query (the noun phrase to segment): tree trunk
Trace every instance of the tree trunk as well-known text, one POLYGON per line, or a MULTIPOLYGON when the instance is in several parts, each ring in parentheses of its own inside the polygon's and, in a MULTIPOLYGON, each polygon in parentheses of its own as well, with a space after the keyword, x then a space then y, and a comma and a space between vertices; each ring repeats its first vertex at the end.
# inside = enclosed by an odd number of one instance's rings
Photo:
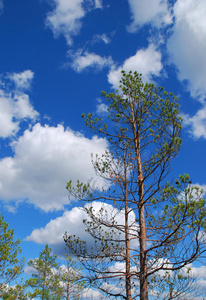
POLYGON ((126 283, 125 281, 126 287, 126 298, 127 300, 131 300, 132 299, 131 294, 131 288, 130 269, 130 246, 129 233, 128 214, 128 210, 127 191, 127 175, 126 160, 124 156, 124 173, 125 183, 124 181, 125 189, 125 237, 126 255, 126 283))
POLYGON ((70 284, 69 280, 70 280, 68 277, 67 290, 67 294, 66 299, 69 300, 70 288, 70 284))
POLYGON ((140 254, 140 300, 148 300, 147 281, 147 265, 146 244, 146 231, 145 214, 144 193, 143 174, 141 158, 140 151, 140 141, 139 130, 134 110, 134 105, 133 103, 129 91, 129 96, 131 108, 131 113, 133 128, 134 140, 135 150, 138 167, 138 177, 139 199, 138 207, 139 211, 139 232, 140 254))
POLYGON ((43 285, 43 289, 42 300, 44 300, 45 296, 44 297, 45 284, 45 280, 44 278, 43 285))
POLYGON ((144 194, 143 175, 141 159, 140 154, 140 144, 138 136, 137 136, 135 144, 137 144, 136 152, 138 165, 138 176, 139 196, 139 225, 140 229, 139 232, 140 252, 140 300, 148 300, 147 283, 147 266, 146 245, 146 232, 145 215, 144 194))

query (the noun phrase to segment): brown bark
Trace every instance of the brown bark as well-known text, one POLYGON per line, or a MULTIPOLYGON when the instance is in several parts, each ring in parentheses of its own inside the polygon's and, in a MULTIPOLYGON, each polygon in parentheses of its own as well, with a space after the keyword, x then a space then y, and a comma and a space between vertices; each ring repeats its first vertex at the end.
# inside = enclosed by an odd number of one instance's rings
POLYGON ((45 284, 45 280, 44 278, 43 285, 43 291, 42 300, 44 300, 45 297, 44 296, 45 284))
POLYGON ((140 239, 139 238, 140 246, 140 300, 148 300, 147 283, 147 266, 146 245, 146 233, 145 214, 144 195, 143 176, 141 160, 139 148, 139 140, 138 142, 138 147, 136 151, 137 155, 138 167, 139 177, 138 175, 139 196, 139 225, 140 229, 139 233, 140 239))
POLYGON ((147 240, 146 233, 145 211, 144 194, 143 174, 142 165, 140 151, 140 141, 139 130, 137 122, 135 117, 134 106, 134 105, 130 96, 131 113, 133 128, 134 140, 136 156, 138 167, 138 177, 139 199, 138 207, 139 213, 139 232, 140 254, 140 300, 148 300, 147 281, 147 260, 146 249, 147 251, 146 242, 146 238, 147 240))
POLYGON ((124 173, 125 181, 124 183, 125 187, 125 235, 126 253, 126 283, 125 281, 126 287, 126 298, 127 300, 131 300, 132 299, 131 294, 131 287, 130 268, 130 248, 129 233, 128 214, 129 214, 128 209, 127 190, 127 175, 126 160, 124 156, 124 161, 125 171, 124 169, 125 175, 124 173))
POLYGON ((69 289, 70 291, 69 282, 68 280, 67 287, 67 292, 66 290, 67 294, 66 299, 69 300, 69 296, 70 292, 69 289))

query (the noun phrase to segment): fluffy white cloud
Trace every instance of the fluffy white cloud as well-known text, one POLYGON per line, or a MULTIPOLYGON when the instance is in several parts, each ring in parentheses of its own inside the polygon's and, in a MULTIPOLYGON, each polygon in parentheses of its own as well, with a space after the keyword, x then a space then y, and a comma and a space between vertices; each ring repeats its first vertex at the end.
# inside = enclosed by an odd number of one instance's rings
POLYGON ((86 13, 92 9, 101 8, 101 0, 86 0, 88 1, 82 0, 51 0, 54 7, 54 10, 48 14, 46 24, 51 28, 53 32, 56 37, 63 34, 68 44, 72 44, 72 36, 77 35, 81 28, 82 24, 81 20, 86 14, 86 13))
POLYGON ((24 272, 29 275, 31 276, 33 274, 37 274, 37 270, 33 267, 27 266, 24 268, 24 272))
POLYGON ((4 137, 3 138, 10 136, 14 134, 18 131, 19 127, 18 122, 13 120, 14 112, 14 105, 15 103, 12 98, 11 98, 7 96, 1 91, 0 92, 0 137, 4 137))
MULTIPOLYGON (((203 278, 199 279, 196 281, 197 287, 198 287, 203 291, 205 291, 206 285, 206 279, 201 279, 203 278)), ((203 298, 200 297, 195 299, 195 300, 198 299, 196 300, 200 300, 203 298)))
POLYGON ((150 44, 148 48, 138 50, 135 55, 128 58, 123 64, 123 65, 117 68, 113 67, 109 73, 108 76, 108 81, 112 84, 114 88, 118 88, 119 86, 119 82, 121 78, 121 70, 128 72, 131 70, 136 71, 143 74, 143 80, 147 82, 151 81, 152 79, 152 75, 159 76, 163 66, 162 67, 161 58, 161 53, 157 51, 154 45, 150 44))
POLYGON ((85 231, 85 227, 83 223, 83 220, 87 217, 86 213, 82 210, 76 207, 75 207, 70 211, 66 211, 62 216, 50 221, 45 227, 45 228, 36 229, 32 231, 31 235, 26 238, 27 241, 33 241, 39 244, 43 244, 47 243, 50 245, 55 245, 55 244, 59 245, 63 247, 64 245, 63 236, 66 230, 68 234, 75 234, 76 236, 81 238, 81 240, 84 240, 88 242, 92 239, 89 234, 85 231))
POLYGON ((194 2, 193 0, 183 1, 185 0, 177 0, 174 6, 175 24, 173 29, 173 33, 169 39, 167 47, 171 57, 171 61, 177 66, 178 70, 178 76, 180 80, 187 80, 189 84, 188 87, 191 92, 193 96, 201 95, 206 93, 206 87, 205 83, 206 73, 206 18, 205 19, 206 11, 206 4, 205 0, 198 0, 194 2))
MULTIPOLYGON (((202 190, 203 194, 202 192, 202 197, 204 197, 206 193, 206 185, 202 185, 198 183, 192 184, 193 187, 196 187, 200 189, 198 190, 202 190)), ((199 199, 198 197, 200 196, 196 194, 196 189, 194 195, 193 193, 194 198, 198 198, 199 199)))
POLYGON ((189 131, 192 136, 196 139, 201 138, 206 138, 206 105, 202 105, 204 106, 199 110, 197 112, 194 116, 190 117, 192 116, 182 114, 182 116, 184 120, 184 126, 189 128, 189 131))
POLYGON ((96 300, 103 299, 104 296, 97 290, 93 290, 89 288, 86 289, 85 288, 81 294, 81 297, 84 299, 89 299, 96 300))
POLYGON ((75 52, 76 53, 69 52, 68 54, 69 56, 72 60, 71 66, 75 71, 80 73, 80 72, 89 67, 91 67, 95 68, 99 70, 103 69, 105 67, 111 66, 113 63, 113 61, 111 57, 103 57, 94 53, 82 52, 81 48, 80 50, 75 52))
POLYGON ((191 270, 191 272, 194 277, 198 277, 202 279, 205 279, 206 281, 206 266, 203 265, 199 267, 195 267, 191 265, 190 264, 191 270))
MULTIPOLYGON (((14 152, 14 157, 6 157, 0 161, 0 198, 5 201, 18 200, 26 200, 46 211, 56 209, 62 209, 64 204, 69 203, 68 194, 65 188, 66 182, 72 179, 75 183, 77 179, 86 182, 92 178, 96 177, 91 162, 91 153, 95 153, 102 154, 107 146, 107 142, 103 139, 93 137, 91 140, 86 138, 79 133, 76 133, 68 129, 66 131, 62 125, 55 127, 42 126, 37 124, 30 130, 26 130, 22 136, 14 143, 12 144, 14 152)), ((104 183, 101 179, 98 182, 100 186, 104 183)))
POLYGON ((0 81, 0 137, 6 138, 13 135, 17 133, 19 129, 20 122, 26 119, 36 120, 39 112, 35 111, 30 101, 29 96, 21 91, 21 89, 28 87, 33 77, 33 73, 31 71, 27 71, 19 74, 15 73, 8 77, 10 81, 14 81, 16 88, 13 90, 8 91, 5 83, 0 81))
POLYGON ((101 99, 98 99, 98 103, 96 111, 98 115, 99 113, 100 115, 108 113, 108 106, 104 103, 102 103, 101 99))
POLYGON ((138 29, 138 27, 142 26, 147 23, 152 23, 153 27, 154 26, 160 27, 161 26, 170 24, 172 21, 171 10, 170 12, 168 1, 166 0, 143 0, 145 1, 139 0, 128 0, 130 7, 130 8, 132 15, 132 24, 127 28, 131 31, 134 31, 138 29))
MULTIPOLYGON (((44 228, 36 229, 25 239, 28 241, 33 241, 40 244, 44 244, 47 243, 52 246, 56 253, 62 254, 65 246, 63 239, 63 236, 66 230, 68 235, 73 234, 80 238, 80 240, 86 241, 88 247, 94 244, 94 240, 90 234, 84 231, 86 228, 82 221, 89 218, 86 213, 82 208, 75 207, 70 211, 64 212, 63 216, 50 221, 44 228)), ((100 202, 94 202, 90 204, 86 204, 86 207, 92 205, 93 211, 97 217, 100 212, 103 216, 104 220, 109 220, 113 217, 118 224, 124 224, 124 211, 120 211, 115 208, 111 205, 100 202), (103 210, 106 213, 102 213, 102 208, 103 210)), ((137 229, 135 221, 135 215, 131 211, 129 219, 129 224, 134 224, 132 228, 136 231, 137 229)), ((108 228, 105 229, 108 231, 108 228)))
MULTIPOLYGON (((186 275, 188 274, 187 271, 189 267, 190 269, 190 275, 195 278, 197 278, 197 280, 195 282, 196 289, 200 292, 201 291, 205 291, 206 287, 206 266, 204 265, 203 265, 196 267, 194 266, 194 262, 193 264, 189 264, 188 266, 183 268, 181 271, 184 274, 182 275, 186 275)), ((199 300, 202 298, 196 298, 195 299, 199 300)))
POLYGON ((12 82, 13 81, 17 90, 26 90, 30 88, 32 80, 34 76, 34 73, 30 70, 26 70, 21 73, 12 73, 8 75, 8 76, 12 82))

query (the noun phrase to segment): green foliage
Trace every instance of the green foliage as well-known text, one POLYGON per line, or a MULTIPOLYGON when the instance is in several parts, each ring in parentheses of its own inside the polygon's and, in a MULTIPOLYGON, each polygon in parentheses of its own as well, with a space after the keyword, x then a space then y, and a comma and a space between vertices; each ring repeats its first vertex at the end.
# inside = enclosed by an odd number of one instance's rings
POLYGON ((46 245, 44 250, 40 253, 39 258, 32 259, 27 263, 30 267, 34 268, 34 272, 29 280, 27 280, 27 285, 33 289, 33 292, 29 292, 29 296, 34 298, 34 297, 47 300, 54 299, 52 300, 57 300, 61 299, 62 293, 62 289, 59 283, 60 282, 55 274, 55 270, 58 266, 57 260, 57 256, 52 254, 52 250, 46 245))
POLYGON ((40 253, 39 258, 37 258, 28 262, 29 266, 34 268, 34 272, 29 280, 26 281, 26 285, 33 289, 33 292, 28 292, 28 296, 34 298, 38 298, 46 300, 59 300, 63 299, 78 300, 82 291, 85 286, 84 282, 81 275, 81 269, 78 265, 76 261, 72 259, 72 257, 67 254, 65 256, 66 261, 66 265, 62 265, 60 266, 57 262, 57 256, 52 254, 52 250, 46 245, 44 250, 40 253))
POLYGON ((67 299, 74 300, 78 300, 80 297, 80 295, 85 286, 85 282, 82 280, 81 269, 78 264, 72 257, 67 254, 65 255, 66 265, 61 266, 59 269, 58 276, 58 280, 60 280, 61 281, 64 292, 65 298, 67 299))
POLYGON ((3 295, 2 296, 2 300, 18 300, 16 299, 23 300, 27 300, 28 298, 26 291, 27 285, 21 281, 21 282, 13 286, 5 288, 5 291, 3 295))
POLYGON ((8 223, 7 223, 3 221, 3 217, 0 216, 0 296, 3 294, 8 285, 9 284, 18 277, 21 273, 23 268, 24 260, 19 258, 19 256, 21 253, 21 249, 19 245, 20 244, 20 240, 15 241, 13 240, 14 230, 8 228, 8 223))
POLYGON ((165 271, 164 273, 160 274, 156 274, 156 276, 152 276, 150 279, 149 286, 149 290, 151 290, 152 294, 152 298, 153 300, 157 300, 162 299, 160 300, 177 299, 183 299, 181 300, 188 299, 189 296, 191 300, 192 299, 201 299, 197 297, 203 293, 200 291, 198 291, 197 287, 195 284, 196 277, 192 276, 190 268, 188 267, 182 272, 178 270, 173 272, 169 271, 165 271))
POLYGON ((182 141, 181 136, 182 120, 179 114, 179 108, 178 99, 171 93, 166 92, 163 88, 142 82, 141 75, 135 72, 126 74, 123 70, 120 89, 114 93, 102 93, 107 103, 108 113, 105 119, 93 117, 92 113, 82 115, 87 127, 93 132, 107 139, 109 145, 107 150, 101 157, 93 155, 92 160, 94 169, 97 175, 104 180, 105 186, 101 189, 91 181, 87 184, 77 181, 75 187, 70 180, 67 185, 67 189, 72 197, 82 201, 87 218, 84 222, 86 230, 94 239, 93 245, 88 245, 77 237, 66 234, 64 238, 68 247, 77 255, 88 272, 90 283, 111 297, 122 299, 134 299, 138 297, 142 300, 148 300, 147 290, 153 294, 152 286, 162 286, 167 293, 168 299, 172 299, 170 294, 172 285, 178 286, 177 281, 182 282, 181 287, 188 285, 189 275, 183 276, 180 270, 200 257, 206 250, 205 236, 206 222, 206 206, 203 197, 203 191, 192 185, 188 174, 180 175, 174 186, 166 182, 166 178, 170 170, 170 162, 178 153, 182 141), (94 207, 93 201, 100 201, 99 210, 94 207), (115 269, 116 265, 120 267, 115 269))

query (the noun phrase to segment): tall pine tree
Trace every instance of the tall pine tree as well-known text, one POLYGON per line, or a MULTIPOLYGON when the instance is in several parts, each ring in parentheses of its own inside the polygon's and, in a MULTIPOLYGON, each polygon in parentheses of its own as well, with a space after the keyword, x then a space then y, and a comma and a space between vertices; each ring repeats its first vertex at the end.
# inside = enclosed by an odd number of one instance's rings
POLYGON ((123 72, 119 92, 104 94, 108 105, 108 113, 105 121, 101 118, 93 118, 91 113, 82 116, 90 130, 108 140, 108 149, 102 157, 94 156, 92 162, 97 175, 104 179, 105 185, 101 191, 96 182, 82 183, 78 182, 75 187, 70 180, 66 186, 71 196, 83 201, 83 207, 88 216, 84 222, 88 233, 94 238, 94 245, 89 245, 74 236, 65 234, 65 240, 67 245, 79 258, 87 271, 85 275, 90 281, 91 285, 99 289, 110 297, 129 300, 133 299, 148 300, 149 294, 154 295, 161 283, 165 286, 166 300, 175 298, 176 289, 173 284, 177 279, 183 282, 187 274, 183 276, 181 271, 203 254, 205 250, 205 201, 202 197, 202 191, 192 185, 189 176, 186 174, 179 177, 174 186, 166 182, 166 178, 170 170, 170 161, 178 154, 181 144, 181 134, 182 120, 179 114, 178 105, 178 100, 172 93, 168 93, 162 88, 158 88, 151 84, 143 84, 140 74, 131 72, 127 74, 123 72))

